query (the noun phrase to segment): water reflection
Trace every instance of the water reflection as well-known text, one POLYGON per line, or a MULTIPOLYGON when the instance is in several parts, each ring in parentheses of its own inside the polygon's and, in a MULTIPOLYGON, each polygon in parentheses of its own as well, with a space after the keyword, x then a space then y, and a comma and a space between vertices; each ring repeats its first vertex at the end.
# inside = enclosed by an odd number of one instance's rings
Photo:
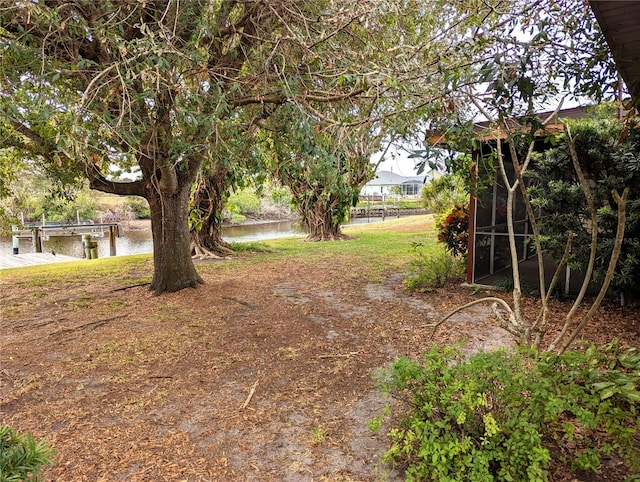
POLYGON ((232 226, 223 227, 222 234, 223 239, 228 242, 246 242, 295 236, 304 234, 298 223, 291 221, 278 221, 273 222, 232 226))
MULTIPOLYGON (((264 223, 223 227, 222 234, 224 240, 228 242, 245 242, 295 236, 304 234, 296 222, 289 221, 279 221, 264 223)), ((153 252, 153 243, 150 229, 142 230, 130 230, 124 224, 124 234, 116 240, 117 255, 124 255, 148 253, 153 252)), ((81 258, 83 254, 81 236, 68 236, 66 237, 51 237, 42 241, 43 252, 54 252, 70 256, 81 258)), ((101 238, 96 238, 98 242, 98 254, 100 258, 109 256, 109 240, 106 236, 101 238)), ((12 239, 2 237, 0 241, 0 255, 10 255, 12 251, 12 239)), ((21 239, 19 243, 19 250, 21 254, 31 253, 35 251, 29 239, 21 239)))
MULTIPOLYGON (((227 226, 223 227, 222 234, 223 239, 228 242, 246 242, 305 235, 297 222, 287 220, 254 224, 227 226)), ((125 255, 149 253, 153 252, 153 246, 150 223, 147 229, 130 229, 125 222, 120 236, 116 240, 116 247, 117 255, 125 255)), ((80 236, 69 236, 65 237, 51 237, 42 241, 43 252, 52 252, 82 258, 83 250, 80 236)), ((95 238, 98 242, 98 256, 101 258, 110 256, 108 233, 103 238, 95 238)), ((12 239, 8 237, 0 237, 0 256, 10 255, 12 251, 12 239)), ((29 239, 21 239, 19 243, 19 253, 24 254, 36 252, 29 239)), ((382 221, 382 218, 362 218, 352 220, 350 224, 356 224, 382 221)))

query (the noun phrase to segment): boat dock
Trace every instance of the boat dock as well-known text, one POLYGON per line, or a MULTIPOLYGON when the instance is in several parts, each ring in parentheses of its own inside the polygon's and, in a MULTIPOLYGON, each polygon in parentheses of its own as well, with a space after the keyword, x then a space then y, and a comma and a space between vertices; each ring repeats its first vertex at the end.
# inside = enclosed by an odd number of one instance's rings
POLYGON ((116 237, 120 236, 121 229, 119 224, 115 223, 102 223, 98 224, 89 222, 85 223, 69 224, 43 222, 39 223, 24 223, 24 228, 13 227, 12 231, 13 245, 13 255, 19 255, 19 239, 30 239, 34 248, 35 254, 43 254, 42 241, 47 240, 51 237, 56 237, 77 236, 81 237, 86 258, 97 258, 97 245, 94 239, 109 236, 110 256, 116 256, 116 237))
POLYGON ((388 217, 394 216, 399 217, 400 215, 400 211, 398 207, 392 206, 367 206, 365 207, 351 208, 350 213, 350 219, 356 219, 376 217, 382 218, 383 221, 388 217))
POLYGON ((46 253, 27 253, 29 254, 6 255, 0 255, 0 270, 5 269, 39 265, 54 263, 74 261, 80 261, 81 258, 58 254, 46 253))

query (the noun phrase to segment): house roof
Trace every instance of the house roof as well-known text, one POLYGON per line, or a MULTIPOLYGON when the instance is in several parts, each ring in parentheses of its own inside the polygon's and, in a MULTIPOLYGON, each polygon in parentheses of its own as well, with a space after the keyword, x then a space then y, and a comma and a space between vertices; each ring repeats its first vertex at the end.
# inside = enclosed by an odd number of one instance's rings
POLYGON ((589 4, 598 22, 613 55, 619 72, 628 88, 636 106, 640 103, 640 1, 634 0, 589 0, 589 4))
MULTIPOLYGON (((570 119, 574 120, 584 118, 588 115, 586 107, 575 107, 560 110, 554 115, 554 111, 548 111, 535 114, 535 117, 541 121, 546 121, 551 115, 555 116, 544 126, 544 132, 540 132, 541 136, 558 133, 564 130, 562 120, 570 119)), ((502 139, 506 139, 509 133, 503 130, 496 128, 495 124, 489 121, 483 121, 474 124, 473 129, 476 134, 476 139, 481 141, 490 140, 494 140, 498 137, 502 139)), ((507 119, 507 123, 511 131, 528 128, 528 126, 523 127, 522 123, 515 119, 507 119)))
MULTIPOLYGON (((587 117, 587 107, 574 107, 561 110, 555 114, 554 118, 545 125, 544 132, 540 131, 539 135, 543 137, 552 134, 562 132, 564 128, 561 120, 570 119, 579 119, 587 117)), ((505 130, 498 128, 492 121, 483 121, 474 123, 473 130, 477 141, 493 141, 497 138, 506 139, 510 133, 505 130)), ((445 145, 447 141, 446 136, 435 132, 428 138, 428 142, 432 145, 445 145)), ((508 119, 507 123, 510 131, 516 131, 520 129, 529 129, 524 124, 517 119, 508 119)), ((546 121, 555 111, 548 111, 546 112, 536 113, 535 116, 542 121, 546 121)))
POLYGON ((376 177, 367 183, 369 185, 400 185, 407 182, 414 183, 418 183, 423 184, 424 182, 425 176, 402 176, 398 174, 388 171, 382 171, 376 172, 376 177))
MULTIPOLYGON (((589 4, 604 35, 620 73, 631 95, 635 106, 640 106, 640 0, 589 0, 589 4)), ((495 139, 497 134, 500 138, 506 138, 506 133, 492 129, 488 122, 481 122, 474 125, 474 130, 478 135, 479 140, 495 139)), ((585 112, 583 107, 561 110, 556 118, 564 118, 577 119, 585 116, 585 112)), ((545 127, 546 134, 562 131, 562 126, 559 122, 553 121, 545 127)), ((441 134, 435 133, 428 140, 432 145, 445 144, 447 139, 441 134)), ((552 112, 536 114, 538 118, 543 119, 552 112)), ((515 120, 510 127, 517 127, 515 120)))

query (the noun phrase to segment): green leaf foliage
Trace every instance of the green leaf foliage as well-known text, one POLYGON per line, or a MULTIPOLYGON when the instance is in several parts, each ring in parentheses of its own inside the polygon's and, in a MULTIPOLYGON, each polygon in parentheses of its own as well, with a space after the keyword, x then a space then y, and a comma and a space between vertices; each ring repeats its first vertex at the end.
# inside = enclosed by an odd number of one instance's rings
MULTIPOLYGON (((638 417, 640 406, 637 396, 640 385, 640 358, 636 349, 624 350, 613 343, 604 347, 568 352, 562 355, 529 351, 505 351, 481 352, 468 358, 455 348, 435 346, 419 360, 399 358, 388 368, 380 369, 376 377, 377 384, 384 393, 392 395, 400 401, 385 408, 391 411, 391 420, 400 420, 389 429, 392 446, 385 455, 385 460, 404 468, 406 480, 471 481, 546 481, 548 477, 551 463, 582 470, 600 471, 602 456, 614 453, 625 461, 632 473, 640 473, 640 453, 638 417)), ((380 417, 373 426, 381 426, 380 417)))
POLYGON ((425 242, 417 242, 412 245, 417 256, 410 262, 409 272, 404 280, 404 284, 407 289, 416 290, 423 292, 429 292, 437 288, 442 287, 449 281, 461 276, 464 272, 465 267, 463 259, 454 257, 451 253, 443 251, 441 248, 434 250, 432 244, 425 242))
POLYGON ((437 223, 454 205, 467 203, 469 199, 469 192, 465 185, 465 181, 458 172, 453 174, 444 174, 432 179, 429 183, 425 185, 421 193, 421 199, 425 208, 433 212, 436 216, 437 223))
POLYGON ((303 225, 311 240, 329 240, 342 238, 341 225, 347 220, 350 208, 357 204, 361 186, 373 176, 373 167, 369 160, 373 148, 378 142, 370 138, 366 129, 356 132, 346 132, 313 120, 291 122, 294 112, 289 109, 282 108, 278 115, 270 120, 279 126, 277 133, 262 132, 260 147, 274 178, 289 189, 292 197, 292 204, 299 214, 303 225), (369 144, 364 148, 356 134, 370 140, 369 144))
MULTIPOLYGON (((617 225, 617 206, 611 193, 615 188, 620 194, 628 185, 632 193, 627 208, 625 232, 621 254, 612 283, 613 291, 629 294, 637 292, 640 285, 640 200, 636 197, 640 189, 640 129, 633 123, 624 124, 613 120, 588 119, 574 122, 570 124, 581 168, 590 185, 598 218, 598 242, 594 277, 596 281, 604 277, 614 245, 617 225)), ((545 237, 543 247, 558 261, 562 256, 569 233, 575 233, 568 265, 574 268, 584 269, 589 258, 591 240, 590 215, 587 208, 587 202, 575 173, 570 156, 567 143, 563 141, 536 158, 531 170, 532 185, 529 190, 533 205, 544 213, 539 225, 545 237)))

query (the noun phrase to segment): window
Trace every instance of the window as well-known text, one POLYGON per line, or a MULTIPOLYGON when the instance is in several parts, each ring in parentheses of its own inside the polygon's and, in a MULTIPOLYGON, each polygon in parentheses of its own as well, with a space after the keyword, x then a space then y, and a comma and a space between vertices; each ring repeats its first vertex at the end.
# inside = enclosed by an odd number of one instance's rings
POLYGON ((415 196, 419 194, 421 188, 421 184, 416 182, 407 182, 402 184, 402 192, 404 196, 415 196))

